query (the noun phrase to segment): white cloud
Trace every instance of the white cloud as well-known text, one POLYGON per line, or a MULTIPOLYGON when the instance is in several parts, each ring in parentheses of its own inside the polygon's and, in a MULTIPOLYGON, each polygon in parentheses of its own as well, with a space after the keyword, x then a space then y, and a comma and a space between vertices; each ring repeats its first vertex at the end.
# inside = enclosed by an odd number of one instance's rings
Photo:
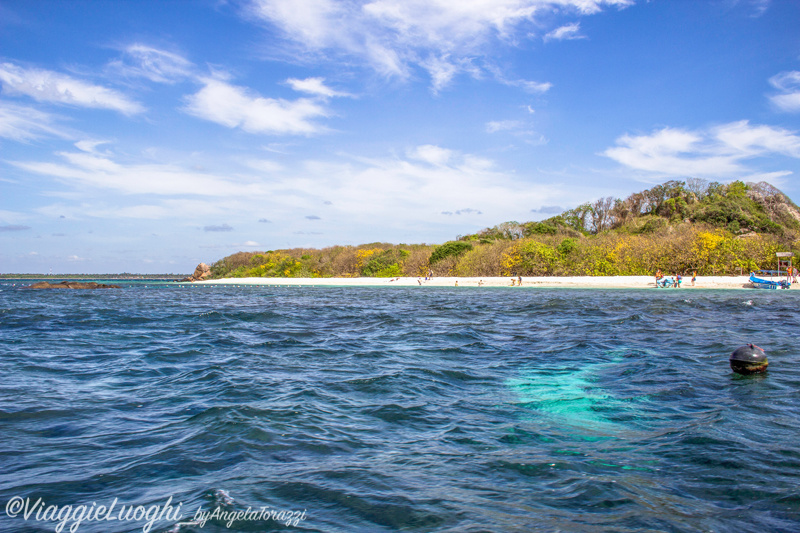
POLYGON ((0 100, 0 137, 6 138, 17 141, 26 141, 48 136, 64 138, 70 138, 72 135, 54 124, 58 119, 53 115, 35 109, 30 107, 13 104, 0 100))
MULTIPOLYGON (((296 191, 302 196, 331 201, 331 205, 325 216, 326 226, 334 230, 341 224, 349 225, 348 234, 359 234, 353 228, 378 216, 385 220, 391 220, 394 227, 418 228, 418 235, 426 235, 426 225, 431 223, 442 224, 442 212, 459 212, 465 217, 475 217, 473 223, 478 225, 487 220, 503 220, 524 217, 534 205, 568 202, 570 193, 557 186, 541 183, 531 186, 523 177, 497 170, 493 161, 471 154, 466 154, 434 145, 423 145, 408 150, 404 157, 369 159, 360 159, 356 163, 326 162, 308 162, 297 176, 275 185, 275 189, 296 191)), ((453 219, 452 224, 464 224, 453 219)), ((305 199, 311 207, 316 204, 305 199)))
POLYGON ((265 173, 270 174, 279 172, 285 169, 282 165, 271 160, 259 159, 249 159, 243 163, 248 167, 261 173, 265 173))
POLYGON ((327 98, 334 97, 343 97, 350 96, 348 93, 336 91, 328 87, 324 83, 324 78, 318 77, 312 77, 314 78, 298 79, 291 78, 286 81, 295 91, 301 92, 327 98))
POLYGON ((428 71, 432 81, 432 89, 434 93, 437 93, 449 85, 452 80, 459 72, 459 67, 448 60, 448 55, 441 57, 431 57, 426 60, 420 62, 420 65, 428 71))
MULTIPOLYGON (((442 90, 459 72, 477 72, 469 59, 476 57, 491 58, 493 45, 498 42, 513 43, 517 33, 527 34, 526 27, 537 23, 556 12, 569 12, 585 15, 597 13, 605 6, 625 7, 633 4, 633 0, 464 0, 455 2, 451 0, 273 0, 252 0, 250 13, 256 18, 279 28, 290 41, 312 52, 321 53, 331 51, 361 58, 380 74, 408 78, 412 66, 420 66, 431 74, 434 91, 442 90)), ((562 30, 564 36, 569 30, 562 30)))
POLYGON ((0 210, 0 223, 4 223, 6 224, 11 223, 12 225, 20 222, 28 220, 28 215, 19 212, 0 210))
POLYGON ((541 134, 530 128, 526 122, 521 120, 503 120, 501 121, 491 121, 486 124, 486 131, 491 134, 501 132, 507 133, 519 137, 523 138, 526 144, 537 146, 547 144, 548 140, 541 134))
POLYGON ((767 182, 779 188, 785 187, 788 183, 785 178, 792 175, 792 171, 778 171, 774 172, 768 172, 751 174, 743 177, 742 180, 746 182, 753 182, 757 183, 762 181, 767 182))
POLYGON ((552 84, 548 82, 539 82, 521 79, 508 79, 498 68, 488 66, 487 68, 494 76, 497 81, 507 86, 518 87, 529 93, 536 94, 542 94, 548 91, 552 88, 552 84))
POLYGON ((413 159, 425 162, 433 165, 440 166, 445 165, 449 162, 453 155, 453 151, 433 145, 422 145, 408 151, 408 156, 413 159))
MULTIPOLYGON (((94 219, 105 221, 110 229, 117 221, 130 220, 152 221, 171 220, 174 231, 191 231, 200 236, 212 236, 230 228, 272 246, 298 231, 305 231, 304 245, 322 245, 331 237, 317 238, 310 235, 322 227, 326 236, 344 235, 354 243, 378 239, 443 241, 468 228, 478 229, 493 220, 524 219, 536 205, 572 204, 574 192, 554 183, 533 183, 530 176, 496 168, 495 162, 479 155, 464 153, 433 144, 411 147, 400 155, 375 158, 344 157, 331 160, 298 162, 296 168, 277 168, 270 175, 250 170, 252 161, 241 160, 222 177, 169 164, 143 164, 111 155, 75 151, 59 154, 55 162, 16 162, 11 164, 30 173, 46 176, 69 187, 54 194, 60 201, 34 209, 37 214, 57 219, 63 215, 74 221, 94 219), (392 222, 387 226, 375 226, 376 218, 392 222), (442 212, 458 213, 461 217, 445 217, 442 212), (322 221, 309 219, 315 213, 322 221)), ((8 224, 23 224, 25 220, 8 220, 8 224)))
POLYGON ((99 140, 82 140, 75 143, 75 147, 82 151, 89 153, 95 153, 97 146, 107 144, 111 141, 99 140))
POLYGON ((486 124, 486 131, 489 133, 494 133, 502 131, 513 131, 518 130, 523 127, 522 122, 517 120, 507 120, 503 121, 491 121, 486 124))
POLYGON ((572 24, 565 25, 555 29, 543 36, 545 41, 554 40, 572 40, 585 38, 586 37, 580 34, 580 27, 579 23, 570 23, 572 24))
POLYGON ((275 0, 273 1, 258 1, 253 3, 254 13, 260 18, 273 21, 298 40, 313 48, 319 48, 333 45, 340 41, 339 45, 344 45, 347 37, 343 32, 345 21, 354 17, 347 14, 348 5, 330 0, 275 0))
POLYGON ((603 154, 616 161, 633 169, 664 175, 687 176, 734 177, 753 171, 743 163, 747 160, 769 155, 781 155, 800 159, 800 136, 788 130, 764 125, 752 125, 747 121, 738 121, 702 131, 689 131, 673 128, 665 128, 648 135, 633 136, 625 135, 616 140, 618 146, 607 149, 603 154))
POLYGON ((42 162, 10 162, 12 165, 32 173, 49 176, 78 186, 112 190, 125 194, 223 196, 241 195, 247 196, 258 192, 257 185, 241 184, 222 177, 187 170, 176 166, 164 164, 122 164, 115 161, 110 156, 83 152, 59 152, 58 155, 65 161, 60 163, 42 162))
POLYGON ((518 81, 508 82, 508 84, 518 86, 522 88, 527 92, 532 93, 543 93, 548 91, 552 86, 552 84, 548 82, 538 82, 523 80, 516 80, 518 81))
POLYGON ((154 82, 171 84, 191 76, 195 66, 189 61, 180 55, 151 47, 137 42, 125 48, 123 58, 109 63, 108 68, 124 76, 131 77, 142 77, 154 82))
POLYGON ((205 79, 203 88, 195 94, 187 97, 187 105, 184 110, 191 115, 232 128, 240 128, 250 133, 269 134, 292 134, 309 135, 326 131, 325 128, 312 122, 313 118, 329 116, 328 111, 317 101, 303 98, 292 101, 281 99, 266 98, 253 94, 245 88, 232 85, 216 79, 205 79))
POLYGON ((751 3, 754 10, 752 16, 755 18, 762 16, 769 8, 772 0, 751 0, 751 3))
POLYGON ((4 92, 29 96, 37 101, 91 108, 107 109, 120 112, 126 115, 132 115, 145 111, 141 105, 112 89, 87 83, 56 72, 38 69, 26 69, 7 63, 1 63, 0 68, 0 80, 3 84, 4 92))
POLYGON ((769 83, 775 88, 782 92, 769 97, 770 101, 780 110, 788 112, 800 112, 800 71, 786 71, 770 78, 769 83))
POLYGON ((124 200, 118 198, 111 199, 104 195, 104 200, 99 203, 93 203, 87 200, 78 204, 54 204, 38 208, 34 210, 39 214, 55 218, 60 213, 69 213, 70 218, 77 220, 92 218, 112 220, 125 219, 148 220, 174 219, 181 220, 184 224, 188 221, 206 221, 213 217, 221 217, 241 209, 245 206, 240 202, 222 197, 216 197, 212 200, 201 198, 161 198, 149 204, 124 205, 124 200), (116 202, 111 204, 109 200, 116 202))
POLYGON ((715 138, 723 144, 723 152, 727 150, 732 157, 741 158, 753 157, 768 153, 774 153, 796 158, 800 158, 800 137, 793 132, 780 128, 763 125, 750 125, 748 121, 739 121, 714 128, 712 131, 715 138))

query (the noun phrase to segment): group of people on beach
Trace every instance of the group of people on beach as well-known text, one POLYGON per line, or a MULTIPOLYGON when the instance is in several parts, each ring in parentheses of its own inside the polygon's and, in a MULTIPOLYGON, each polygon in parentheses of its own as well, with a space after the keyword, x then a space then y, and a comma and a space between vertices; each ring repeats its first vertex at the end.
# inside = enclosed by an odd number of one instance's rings
MULTIPOLYGON (((670 286, 670 280, 672 288, 680 288, 682 281, 682 276, 680 273, 676 273, 673 278, 669 279, 665 278, 660 268, 655 273, 656 286, 666 287, 670 286)), ((693 270, 691 281, 691 285, 694 287, 697 279, 697 272, 693 270)))

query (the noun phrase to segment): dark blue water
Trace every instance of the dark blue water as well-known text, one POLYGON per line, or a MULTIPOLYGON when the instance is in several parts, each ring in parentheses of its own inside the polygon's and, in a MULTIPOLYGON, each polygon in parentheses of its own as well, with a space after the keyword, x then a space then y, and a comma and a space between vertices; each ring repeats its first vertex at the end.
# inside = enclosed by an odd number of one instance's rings
MULTIPOLYGON (((139 283, 117 290, 22 291, 6 281, 0 285, 0 531, 54 531, 59 521, 9 516, 8 501, 29 497, 57 508, 111 504, 149 507, 181 502, 181 519, 154 521, 151 531, 482 531, 800 531, 800 412, 799 291, 606 290, 435 288, 205 287, 139 283), (730 372, 728 354, 749 341, 765 348, 771 363, 766 375, 743 377, 730 372), (222 513, 202 526, 190 523, 197 510, 234 513, 249 508, 285 512, 263 520, 243 519, 226 525, 222 513)), ((144 531, 145 519, 79 523, 81 532, 144 531)))

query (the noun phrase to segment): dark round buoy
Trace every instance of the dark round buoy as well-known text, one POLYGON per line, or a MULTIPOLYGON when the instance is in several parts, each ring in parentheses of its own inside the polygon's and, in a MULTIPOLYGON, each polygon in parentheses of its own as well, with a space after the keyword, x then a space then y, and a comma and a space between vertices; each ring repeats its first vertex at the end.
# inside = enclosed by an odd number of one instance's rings
POLYGON ((752 344, 749 344, 738 348, 730 355, 730 365, 733 371, 740 374, 751 374, 765 372, 768 366, 768 359, 763 349, 752 344))

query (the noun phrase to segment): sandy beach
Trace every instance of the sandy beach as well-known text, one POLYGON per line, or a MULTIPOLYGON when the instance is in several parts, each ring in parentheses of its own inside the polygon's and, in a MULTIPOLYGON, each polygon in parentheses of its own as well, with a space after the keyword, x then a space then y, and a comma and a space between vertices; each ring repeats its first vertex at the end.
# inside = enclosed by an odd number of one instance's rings
MULTIPOLYGON (((433 287, 484 287, 512 287, 512 277, 437 277, 427 280, 415 277, 381 278, 359 277, 361 278, 229 278, 194 282, 195 285, 256 285, 279 286, 410 286, 433 287)), ((584 288, 631 289, 656 288, 654 276, 582 276, 580 277, 522 277, 521 287, 514 283, 515 288, 531 288, 535 287, 552 288, 584 288)), ((740 289, 751 288, 748 276, 703 276, 697 278, 696 284, 692 286, 690 277, 684 278, 680 289, 740 289)), ((794 284, 791 289, 797 289, 800 285, 794 284)))

